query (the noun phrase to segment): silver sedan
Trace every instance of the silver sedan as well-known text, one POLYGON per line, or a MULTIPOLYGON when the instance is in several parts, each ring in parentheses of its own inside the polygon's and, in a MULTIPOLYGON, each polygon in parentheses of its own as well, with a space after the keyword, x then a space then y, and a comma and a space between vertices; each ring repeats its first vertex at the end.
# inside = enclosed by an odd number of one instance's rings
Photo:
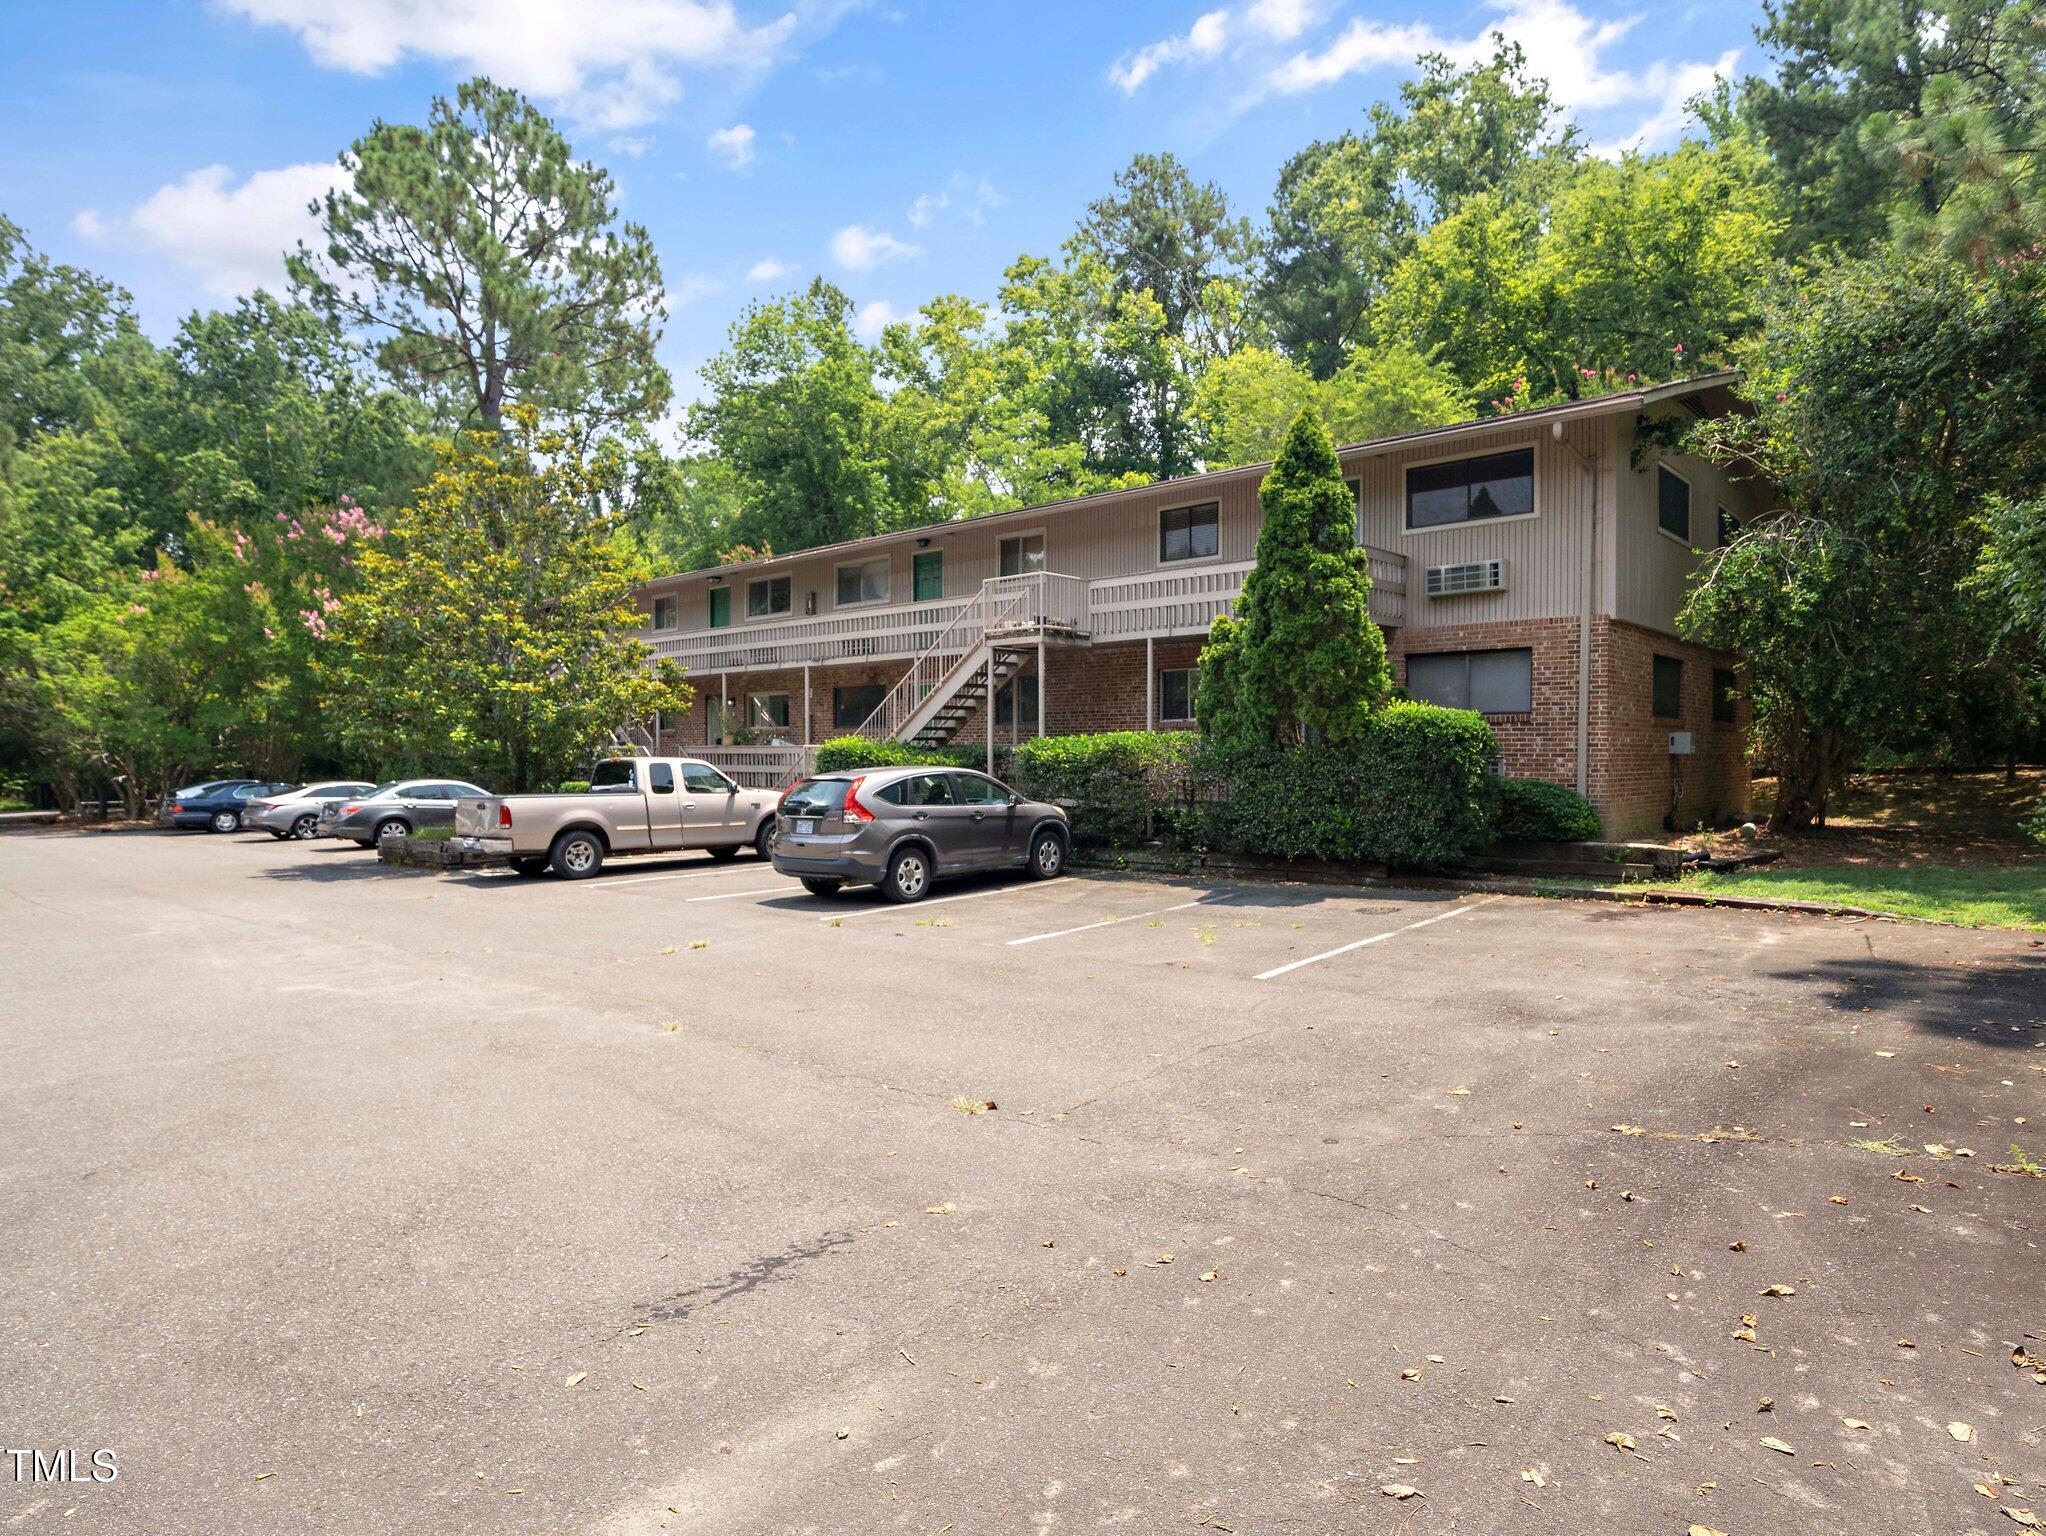
POLYGON ((326 803, 371 794, 376 786, 360 781, 329 781, 309 784, 291 791, 251 801, 241 816, 243 828, 266 830, 274 839, 310 839, 316 835, 321 809, 326 803))

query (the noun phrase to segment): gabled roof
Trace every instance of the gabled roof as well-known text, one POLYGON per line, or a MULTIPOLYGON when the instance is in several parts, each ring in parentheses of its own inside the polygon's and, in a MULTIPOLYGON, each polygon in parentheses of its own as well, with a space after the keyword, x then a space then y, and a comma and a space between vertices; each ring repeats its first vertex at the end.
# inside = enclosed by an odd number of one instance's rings
MULTIPOLYGON (((1015 520, 1034 519, 1084 506, 1106 505, 1170 485, 1194 493, 1251 478, 1262 479, 1271 467, 1271 460, 1028 505, 968 518, 947 519, 781 554, 768 559, 701 568, 652 578, 649 588, 689 579, 771 567, 792 560, 847 554, 901 539, 971 524, 976 528, 1015 520)), ((1513 413, 1418 430, 1340 446, 1338 457, 1370 456, 1458 438, 1646 408, 1670 400, 1690 400, 1707 392, 1727 390, 1738 376, 1738 370, 1726 369, 1686 379, 1513 413)))

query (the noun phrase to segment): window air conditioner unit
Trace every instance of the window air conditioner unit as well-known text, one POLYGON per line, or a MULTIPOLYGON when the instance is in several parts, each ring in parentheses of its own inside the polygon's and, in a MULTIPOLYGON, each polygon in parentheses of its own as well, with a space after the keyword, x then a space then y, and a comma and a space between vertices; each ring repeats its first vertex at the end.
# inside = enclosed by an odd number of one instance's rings
POLYGON ((1506 586, 1506 563, 1502 558, 1442 566, 1428 567, 1425 574, 1425 591, 1429 599, 1473 593, 1504 590, 1506 586))

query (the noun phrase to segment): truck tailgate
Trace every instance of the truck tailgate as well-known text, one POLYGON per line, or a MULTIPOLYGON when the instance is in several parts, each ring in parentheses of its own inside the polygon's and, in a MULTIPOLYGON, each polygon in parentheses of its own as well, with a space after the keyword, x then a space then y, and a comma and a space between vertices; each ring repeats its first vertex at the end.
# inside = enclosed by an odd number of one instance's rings
POLYGON ((499 836, 498 813, 501 797, 469 797, 458 799, 455 814, 455 835, 465 837, 499 836))

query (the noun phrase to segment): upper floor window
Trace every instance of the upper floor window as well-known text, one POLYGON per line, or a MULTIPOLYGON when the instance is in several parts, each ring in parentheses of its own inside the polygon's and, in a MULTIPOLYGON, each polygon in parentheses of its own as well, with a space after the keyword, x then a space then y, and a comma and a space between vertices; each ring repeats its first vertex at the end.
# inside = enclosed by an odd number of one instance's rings
POLYGON ((1445 526, 1479 520, 1529 515, 1534 512, 1534 452, 1532 447, 1454 461, 1413 466, 1406 469, 1406 524, 1409 530, 1445 526))
POLYGON ((836 572, 836 606, 843 607, 886 602, 890 591, 890 561, 884 556, 853 564, 838 566, 836 572))
POLYGON ((1728 546, 1738 538, 1742 530, 1741 521, 1723 506, 1718 508, 1718 543, 1721 548, 1728 546))
POLYGON ((1010 536, 1000 540, 998 570, 1000 576, 1020 575, 1044 570, 1046 558, 1044 533, 1037 532, 1010 536))
POLYGON ((657 631, 674 629, 677 625, 678 599, 673 596, 659 596, 654 599, 652 611, 652 628, 657 631))
POLYGON ((747 588, 747 614, 750 619, 791 612, 791 579, 787 575, 750 581, 747 588))
POLYGON ((1211 557, 1219 554, 1219 504, 1210 503, 1202 506, 1166 510, 1160 513, 1159 559, 1161 563, 1211 557))
POLYGON ((1682 477, 1667 467, 1659 465, 1657 469, 1657 506, 1658 524, 1662 531, 1688 543, 1691 529, 1691 486, 1682 477))

